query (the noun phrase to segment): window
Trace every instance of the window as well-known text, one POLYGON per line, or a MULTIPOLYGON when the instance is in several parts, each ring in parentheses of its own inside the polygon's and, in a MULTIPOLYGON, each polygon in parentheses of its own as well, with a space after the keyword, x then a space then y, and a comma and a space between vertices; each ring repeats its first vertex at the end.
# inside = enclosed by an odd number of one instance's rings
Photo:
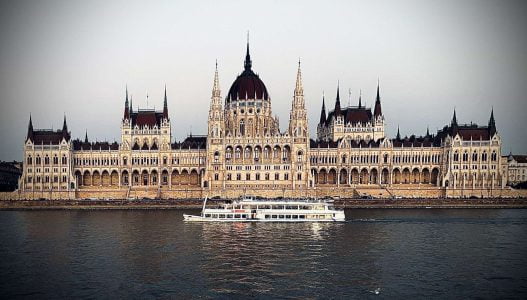
POLYGON ((302 175, 303 174, 299 173, 297 175, 297 180, 300 180, 298 181, 302 180, 302 175))
POLYGON ((459 161, 459 154, 457 151, 454 153, 454 157, 453 158, 455 162, 459 161))
POLYGON ((241 174, 239 173, 237 174, 236 175, 236 180, 241 180, 241 174))
POLYGON ((246 176, 246 180, 249 181, 251 180, 251 177, 249 173, 247 173, 246 176))
POLYGON ((265 176, 265 180, 269 180, 270 177, 268 172, 267 174, 266 172, 265 176))
POLYGON ((217 173, 214 174, 214 179, 215 181, 219 180, 219 174, 217 173))
POLYGON ((260 175, 258 172, 256 175, 256 180, 260 180, 260 175))
POLYGON ((33 157, 29 156, 27 158, 27 164, 30 165, 32 164, 32 158, 33 157))
POLYGON ((275 180, 279 180, 279 173, 275 173, 275 180))
POLYGON ((288 180, 288 175, 290 174, 286 173, 284 175, 284 180, 288 180))

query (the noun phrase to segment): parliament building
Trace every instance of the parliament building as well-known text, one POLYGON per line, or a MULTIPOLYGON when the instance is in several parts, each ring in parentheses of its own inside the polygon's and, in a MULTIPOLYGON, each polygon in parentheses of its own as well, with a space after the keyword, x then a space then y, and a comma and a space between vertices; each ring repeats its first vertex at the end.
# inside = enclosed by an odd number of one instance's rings
POLYGON ((394 137, 386 137, 385 118, 378 84, 373 109, 363 105, 360 97, 357 106, 342 106, 338 86, 335 99, 331 104, 323 100, 315 137, 310 135, 303 91, 301 68, 299 62, 287 129, 281 128, 277 117, 273 116, 271 96, 263 81, 253 70, 248 43, 243 72, 238 75, 225 95, 220 90, 217 66, 214 76, 208 116, 208 134, 200 136, 192 135, 179 142, 173 141, 165 87, 163 110, 141 109, 134 110, 127 91, 125 95, 120 142, 91 142, 87 135, 82 139, 72 139, 65 117, 61 130, 35 130, 30 116, 24 147, 24 164, 18 192, 25 199, 48 198, 66 199, 99 198, 127 199, 134 198, 159 198, 164 199, 214 197, 233 198, 245 194, 272 198, 293 197, 389 198, 394 197, 494 197, 506 189, 507 177, 503 166, 506 162, 501 153, 501 142, 492 111, 486 126, 459 123, 455 111, 450 122, 439 131, 421 136, 402 137, 399 133, 394 137))

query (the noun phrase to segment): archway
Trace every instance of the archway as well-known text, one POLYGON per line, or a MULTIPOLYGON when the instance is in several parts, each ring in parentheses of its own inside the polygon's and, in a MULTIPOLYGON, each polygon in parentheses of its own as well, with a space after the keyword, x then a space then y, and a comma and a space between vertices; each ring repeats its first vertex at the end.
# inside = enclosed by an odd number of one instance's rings
POLYGON ((351 175, 351 180, 352 184, 356 184, 355 185, 359 183, 359 173, 357 169, 355 167, 353 170, 352 168, 351 175))
POLYGON ((401 183, 406 184, 410 183, 411 182, 410 179, 411 179, 410 176, 410 172, 408 168, 404 168, 402 172, 402 178, 401 183))
POLYGON ((421 182, 425 184, 429 184, 430 182, 430 170, 429 172, 428 168, 424 168, 422 172, 422 175, 421 182))
POLYGON ((110 185, 115 186, 119 184, 119 176, 117 171, 115 170, 114 169, 111 173, 110 180, 110 185))
POLYGON ((347 184, 348 182, 348 173, 346 169, 344 168, 343 167, 340 171, 339 177, 340 175, 340 179, 339 183, 342 184, 347 184))
POLYGON ((101 185, 101 178, 100 174, 97 170, 93 172, 92 179, 92 184, 93 186, 97 186, 101 185))
POLYGON ((389 173, 388 169, 384 168, 381 173, 381 184, 389 184, 389 173))
POLYGON ((369 182, 369 177, 368 170, 365 168, 363 168, 360 173, 360 177, 359 182, 361 184, 368 184, 369 182))
POLYGON ((437 185, 439 174, 439 170, 437 168, 433 168, 431 174, 431 178, 430 182, 435 185, 437 185))
POLYGON ((393 171, 393 175, 392 179, 394 184, 400 184, 402 180, 402 175, 399 169, 394 169, 393 171))
POLYGON ((334 169, 330 169, 330 171, 328 173, 328 178, 327 176, 328 184, 335 184, 337 183, 337 179, 336 170, 334 169))
POLYGON ((412 171, 411 178, 411 183, 416 184, 420 183, 420 175, 419 170, 418 168, 414 168, 412 171))
POLYGON ((110 176, 107 170, 105 170, 102 172, 101 181, 102 186, 109 186, 110 184, 110 176))
POLYGON ((373 168, 370 172, 369 182, 372 184, 378 184, 378 173, 377 169, 373 168))

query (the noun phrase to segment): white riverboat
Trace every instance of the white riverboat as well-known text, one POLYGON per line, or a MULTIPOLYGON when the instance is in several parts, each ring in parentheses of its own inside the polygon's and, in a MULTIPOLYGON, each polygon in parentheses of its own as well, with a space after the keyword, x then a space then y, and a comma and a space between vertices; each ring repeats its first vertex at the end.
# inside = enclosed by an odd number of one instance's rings
POLYGON ((211 221, 216 222, 252 222, 256 221, 267 222, 340 222, 345 221, 345 216, 344 211, 335 209, 332 202, 320 200, 298 200, 294 199, 286 200, 258 200, 251 197, 244 197, 243 199, 235 200, 231 203, 223 204, 216 208, 206 208, 207 197, 204 201, 202 211, 200 215, 183 215, 185 221, 190 221, 207 222, 211 221))

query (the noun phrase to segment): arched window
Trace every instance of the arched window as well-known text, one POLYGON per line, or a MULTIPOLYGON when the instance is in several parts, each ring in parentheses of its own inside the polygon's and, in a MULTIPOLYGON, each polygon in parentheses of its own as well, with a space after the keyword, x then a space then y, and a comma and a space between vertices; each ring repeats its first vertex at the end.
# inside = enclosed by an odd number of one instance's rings
POLYGON ((241 135, 245 135, 245 123, 243 119, 240 122, 239 130, 241 135))
POLYGON ((454 157, 453 158, 455 162, 459 161, 459 154, 457 151, 454 153, 454 157))
POLYGON ((67 163, 67 157, 64 155, 63 155, 61 160, 61 164, 64 165, 68 164, 67 163))
POLYGON ((44 163, 45 165, 49 165, 50 163, 49 157, 46 155, 44 159, 44 163))
POLYGON ((214 162, 218 162, 219 160, 219 152, 217 151, 215 151, 214 156, 214 162))
POLYGON ((32 158, 30 154, 27 158, 27 163, 28 165, 32 165, 32 158))
POLYGON ((464 162, 468 161, 468 153, 465 151, 463 154, 462 158, 464 162))
POLYGON ((478 159, 478 155, 476 151, 475 150, 472 156, 472 161, 476 162, 478 159))
POLYGON ((491 155, 491 160, 493 161, 497 161, 497 154, 494 150, 491 155))

